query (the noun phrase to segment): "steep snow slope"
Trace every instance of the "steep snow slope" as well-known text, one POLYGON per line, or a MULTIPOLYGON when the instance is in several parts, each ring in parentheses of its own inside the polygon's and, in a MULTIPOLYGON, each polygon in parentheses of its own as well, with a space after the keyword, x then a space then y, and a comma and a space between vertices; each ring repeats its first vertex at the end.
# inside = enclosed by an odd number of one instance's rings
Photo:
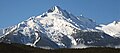
POLYGON ((72 14, 67 12, 67 11, 62 9, 58 6, 56 6, 50 9, 46 12, 41 15, 37 16, 30 17, 29 19, 22 22, 12 27, 1 30, 0 29, 1 34, 0 39, 1 42, 8 42, 19 43, 33 46, 38 47, 47 47, 60 48, 58 47, 62 48, 71 47, 71 45, 77 45, 77 43, 75 39, 71 36, 74 33, 76 33, 76 31, 81 30, 93 30, 95 28, 96 24, 93 20, 86 18, 82 16, 79 16, 77 17, 72 14))
POLYGON ((120 27, 120 21, 115 21, 107 25, 101 25, 101 27, 97 27, 95 28, 103 31, 105 32, 105 33, 110 35, 114 37, 120 37, 120 29, 119 31, 120 27))

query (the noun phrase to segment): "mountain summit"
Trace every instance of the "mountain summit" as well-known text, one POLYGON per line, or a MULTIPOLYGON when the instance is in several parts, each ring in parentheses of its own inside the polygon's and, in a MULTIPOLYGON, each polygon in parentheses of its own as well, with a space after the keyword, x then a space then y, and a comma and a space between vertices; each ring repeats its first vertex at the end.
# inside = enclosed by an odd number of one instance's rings
POLYGON ((47 13, 52 12, 61 14, 63 10, 58 6, 54 6, 54 7, 50 9, 46 12, 49 12, 47 13))
MULTIPOLYGON (((16 24, 18 25, 13 26, 3 29, 0 30, 0 42, 11 43, 18 43, 22 44, 29 45, 36 47, 45 48, 71 48, 72 46, 76 46, 82 44, 89 46, 103 46, 110 45, 116 41, 116 39, 115 39, 108 35, 103 32, 99 31, 95 29, 96 25, 95 21, 91 20, 93 19, 86 18, 82 16, 74 16, 73 14, 69 13, 65 10, 62 9, 58 6, 56 6, 50 9, 46 12, 41 15, 37 16, 33 16, 26 20, 21 22, 21 23, 16 24), (113 41, 115 41, 111 43, 105 39, 107 38, 113 41), (103 43, 100 45, 98 44, 103 43)), ((120 43, 114 43, 118 45, 120 43)), ((117 39, 118 42, 120 40, 118 39, 117 39)))

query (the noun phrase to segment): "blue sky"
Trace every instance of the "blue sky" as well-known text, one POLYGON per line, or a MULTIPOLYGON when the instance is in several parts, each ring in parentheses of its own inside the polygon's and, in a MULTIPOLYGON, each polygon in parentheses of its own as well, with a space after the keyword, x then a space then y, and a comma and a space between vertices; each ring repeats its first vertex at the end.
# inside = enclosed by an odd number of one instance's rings
POLYGON ((63 9, 68 10, 66 11, 70 12, 76 16, 79 16, 80 14, 84 14, 82 15, 88 18, 90 18, 96 21, 98 24, 103 23, 108 23, 113 21, 116 20, 120 19, 120 5, 119 7, 120 0, 0 0, 0 28, 2 28, 10 26, 17 24, 22 21, 27 19, 31 16, 34 16, 39 15, 46 11, 50 8, 57 5, 58 6, 59 6, 63 9))

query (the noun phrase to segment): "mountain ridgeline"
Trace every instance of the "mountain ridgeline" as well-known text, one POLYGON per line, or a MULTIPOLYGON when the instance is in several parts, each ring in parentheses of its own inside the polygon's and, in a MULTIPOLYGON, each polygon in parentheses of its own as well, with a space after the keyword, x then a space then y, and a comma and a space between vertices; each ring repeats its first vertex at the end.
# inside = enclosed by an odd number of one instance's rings
MULTIPOLYGON (((114 22, 112 25, 114 29, 111 30, 109 27, 109 24, 103 27, 103 24, 101 27, 97 25, 95 21, 89 18, 85 18, 84 16, 75 16, 71 13, 70 13, 65 10, 64 10, 58 6, 55 6, 53 7, 41 15, 37 16, 33 16, 26 20, 21 22, 16 25, 2 29, 0 31, 0 42, 9 43, 9 44, 14 43, 22 44, 27 45, 28 45, 39 48, 54 48, 77 48, 75 47, 79 48, 94 47, 113 47, 115 48, 119 46, 120 45, 119 40, 120 42, 119 33, 120 31, 115 29, 115 26, 118 26, 118 30, 120 27, 119 22, 114 25, 114 22), (119 32, 117 33, 113 32, 115 31, 119 32), (111 34, 110 32, 112 32, 112 36, 111 34), (105 29, 107 30, 104 30, 105 29)), ((111 25, 110 26, 111 28, 111 25)))

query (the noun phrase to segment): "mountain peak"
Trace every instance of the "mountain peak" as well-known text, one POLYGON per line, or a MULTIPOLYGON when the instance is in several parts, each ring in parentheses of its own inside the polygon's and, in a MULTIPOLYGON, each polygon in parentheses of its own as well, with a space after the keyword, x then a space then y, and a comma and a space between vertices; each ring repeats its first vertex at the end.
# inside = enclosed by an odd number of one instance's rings
POLYGON ((62 9, 58 6, 54 6, 53 8, 55 8, 57 10, 62 9))
POLYGON ((58 6, 55 6, 53 7, 46 12, 51 13, 52 12, 61 14, 63 10, 58 6))
MULTIPOLYGON (((37 16, 30 17, 29 19, 22 22, 16 25, 15 26, 15 27, 8 28, 4 30, 0 30, 0 33, 4 34, 2 36, 4 37, 5 35, 5 40, 7 42, 6 39, 9 39, 8 40, 8 42, 22 43, 21 44, 29 45, 37 47, 45 47, 43 46, 47 47, 58 48, 60 47, 61 48, 71 47, 72 45, 76 45, 78 44, 76 40, 72 35, 76 33, 78 33, 76 32, 83 29, 84 30, 93 30, 96 25, 93 21, 92 23, 91 20, 86 18, 78 17, 74 16, 73 14, 69 13, 65 10, 61 9, 59 6, 55 6, 51 8, 46 12, 41 15, 37 16), (6 37, 9 37, 7 38, 6 37), (10 38, 10 41, 9 40, 10 38)), ((3 39, 0 34, 0 43, 1 41, 2 38, 3 39)), ((2 40, 3 41, 4 41, 4 40, 2 40)))

